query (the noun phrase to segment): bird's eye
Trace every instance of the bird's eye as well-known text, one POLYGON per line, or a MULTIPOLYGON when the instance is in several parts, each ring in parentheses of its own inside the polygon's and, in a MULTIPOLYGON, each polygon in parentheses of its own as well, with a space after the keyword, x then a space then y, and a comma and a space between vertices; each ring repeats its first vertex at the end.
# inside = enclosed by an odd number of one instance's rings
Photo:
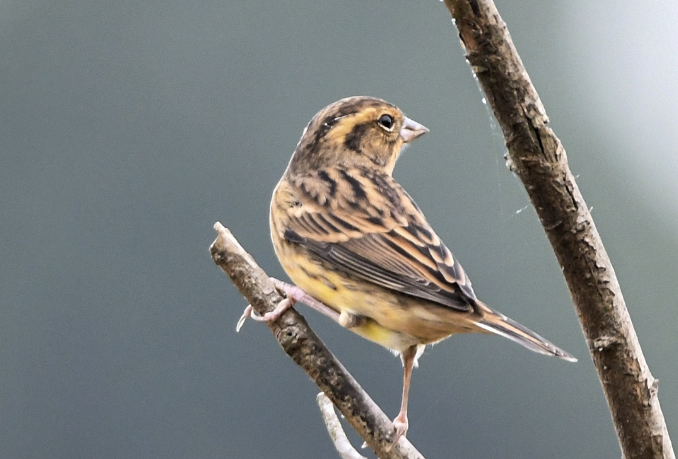
POLYGON ((388 131, 392 131, 394 125, 394 121, 393 117, 387 114, 382 114, 378 120, 378 124, 388 131))

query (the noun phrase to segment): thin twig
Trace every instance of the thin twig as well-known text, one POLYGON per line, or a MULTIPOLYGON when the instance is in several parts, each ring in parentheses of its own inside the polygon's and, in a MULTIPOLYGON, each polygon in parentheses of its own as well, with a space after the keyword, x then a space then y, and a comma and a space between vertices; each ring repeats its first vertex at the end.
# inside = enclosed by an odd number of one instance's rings
POLYGON ((561 266, 610 408, 625 459, 652 458, 676 459, 657 396, 657 380, 651 375, 638 341, 613 268, 587 206, 569 169, 566 154, 559 140, 547 125, 548 117, 511 40, 508 30, 491 0, 444 0, 453 17, 469 62, 502 129, 508 150, 507 163, 523 182, 561 266))
MULTIPOLYGON (((389 440, 393 430, 392 422, 361 387, 310 328, 304 318, 291 307, 277 320, 266 323, 283 349, 309 376, 313 381, 327 396, 378 457, 382 459, 423 459, 422 455, 403 437, 394 447, 389 440)), ((255 311, 261 315, 273 310, 278 303, 283 299, 275 289, 270 279, 254 260, 240 245, 230 231, 217 222, 214 227, 218 234, 217 238, 211 246, 210 251, 214 261, 228 275, 239 290, 250 303, 255 311)))
POLYGON ((318 404, 329 435, 339 455, 343 459, 366 459, 352 446, 341 425, 341 423, 335 411, 334 406, 329 398, 324 393, 320 392, 316 398, 318 404))

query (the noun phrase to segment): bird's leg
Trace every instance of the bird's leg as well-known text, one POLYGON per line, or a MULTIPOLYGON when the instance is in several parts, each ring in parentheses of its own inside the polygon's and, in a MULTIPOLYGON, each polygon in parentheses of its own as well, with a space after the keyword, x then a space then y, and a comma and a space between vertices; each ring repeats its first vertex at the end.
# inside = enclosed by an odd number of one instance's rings
POLYGON ((406 349, 401 355, 404 369, 403 388, 401 407, 399 414, 397 416, 393 421, 395 432, 392 443, 396 444, 400 437, 405 436, 408 429, 408 424, 407 411, 409 390, 412 372, 413 367, 415 363, 417 355, 417 346, 413 345, 406 349))
POLYGON ((274 310, 268 312, 262 316, 257 315, 252 306, 248 305, 237 323, 236 330, 239 331, 246 319, 250 317, 255 320, 265 322, 276 320, 288 309, 292 307, 298 301, 302 302, 312 308, 338 322, 339 322, 339 313, 320 302, 295 285, 289 284, 274 278, 270 278, 276 289, 287 297, 279 303, 274 310))

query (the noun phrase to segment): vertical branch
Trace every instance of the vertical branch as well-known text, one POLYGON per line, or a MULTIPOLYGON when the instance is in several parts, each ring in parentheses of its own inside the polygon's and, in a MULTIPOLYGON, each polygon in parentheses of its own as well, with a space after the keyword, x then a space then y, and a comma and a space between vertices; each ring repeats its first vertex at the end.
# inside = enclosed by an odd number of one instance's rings
POLYGON ((534 206, 562 269, 594 363, 604 390, 625 458, 675 458, 657 395, 657 381, 650 373, 631 321, 613 268, 586 204, 569 169, 565 151, 559 140, 547 125, 548 117, 511 40, 508 30, 491 0, 444 0, 453 17, 468 60, 502 129, 508 151, 507 160, 509 167, 520 177, 534 206))

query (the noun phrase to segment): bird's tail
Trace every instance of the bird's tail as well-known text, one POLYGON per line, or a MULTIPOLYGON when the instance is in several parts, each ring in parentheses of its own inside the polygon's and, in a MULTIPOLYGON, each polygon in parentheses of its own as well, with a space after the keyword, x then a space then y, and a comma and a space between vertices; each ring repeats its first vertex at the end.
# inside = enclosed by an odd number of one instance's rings
POLYGON ((498 312, 491 309, 479 301, 477 301, 480 310, 482 311, 483 319, 475 324, 484 330, 507 338, 535 352, 547 355, 552 355, 571 362, 577 362, 576 358, 567 352, 559 348, 547 340, 531 330, 498 312))

